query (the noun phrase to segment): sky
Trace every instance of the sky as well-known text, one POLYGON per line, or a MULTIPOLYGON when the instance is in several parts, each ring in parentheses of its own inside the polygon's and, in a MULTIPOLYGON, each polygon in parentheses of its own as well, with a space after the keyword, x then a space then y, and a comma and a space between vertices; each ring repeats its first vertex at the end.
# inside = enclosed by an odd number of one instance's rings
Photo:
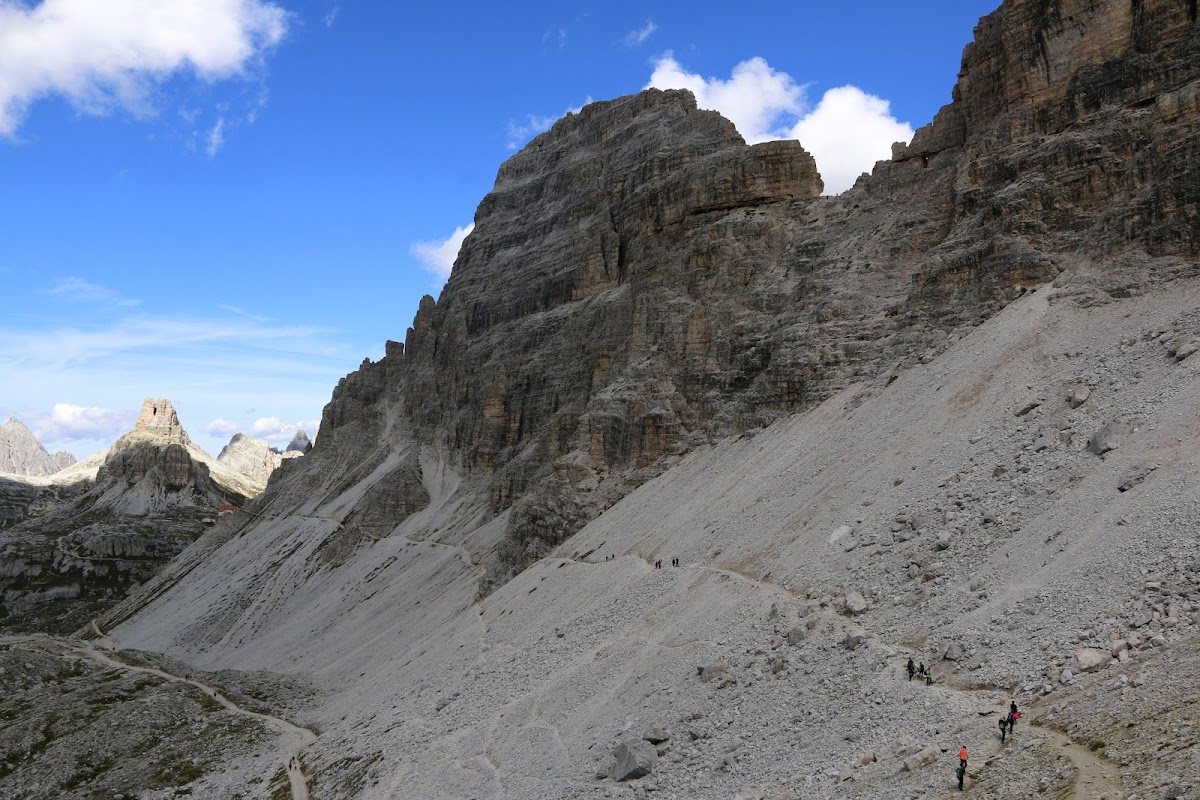
POLYGON ((336 382, 367 359, 382 358, 386 339, 402 340, 423 294, 437 295, 501 163, 566 112, 650 87, 692 89, 700 105, 726 114, 749 143, 795 137, 815 156, 829 194, 841 191, 949 102, 963 51, 980 16, 995 10, 1000 0, 927 0, 919 9, 893 2, 691 3, 626 2, 410 3, 336 0, 0 0, 0 421, 14 415, 30 426, 48 448, 88 456, 131 427, 144 397, 169 397, 191 437, 215 455, 236 431, 283 446, 300 427, 313 435, 336 382))

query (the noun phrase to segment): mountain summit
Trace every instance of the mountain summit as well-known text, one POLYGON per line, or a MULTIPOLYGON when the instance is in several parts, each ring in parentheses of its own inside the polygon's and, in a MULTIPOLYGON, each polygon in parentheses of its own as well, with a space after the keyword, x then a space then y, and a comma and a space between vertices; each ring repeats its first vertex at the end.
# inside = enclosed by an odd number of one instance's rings
MULTIPOLYGON (((829 198, 801 142, 746 145, 731 124, 680 91, 653 91, 589 105, 559 122, 502 165, 440 298, 425 297, 405 338, 340 381, 323 413, 320 448, 278 470, 255 510, 220 523, 99 622, 122 646, 166 653, 199 669, 282 673, 312 679, 314 700, 301 712, 321 729, 301 755, 328 796, 361 798, 678 796, 687 798, 926 797, 949 792, 959 747, 976 754, 969 777, 986 796, 1186 794, 1200 742, 1192 715, 1200 700, 1200 518, 1195 421, 1200 333, 1200 29, 1194 2, 1008 0, 981 21, 964 54, 951 104, 847 193, 829 198), (1028 716, 1007 743, 998 742, 996 721, 1015 701, 1028 716), (908 658, 932 667, 933 686, 906 680, 908 658)), ((226 761, 192 793, 258 791, 226 761)))
POLYGON ((0 426, 0 473, 6 473, 22 476, 43 476, 50 475, 75 463, 76 459, 73 454, 62 450, 51 456, 30 429, 16 418, 11 417, 0 426))

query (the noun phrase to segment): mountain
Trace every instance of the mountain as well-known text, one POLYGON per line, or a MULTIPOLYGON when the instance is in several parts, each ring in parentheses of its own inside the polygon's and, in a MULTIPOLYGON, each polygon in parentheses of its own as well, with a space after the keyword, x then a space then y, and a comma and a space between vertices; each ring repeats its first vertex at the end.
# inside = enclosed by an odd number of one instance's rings
POLYGON ((313 445, 305 430, 298 430, 293 436, 284 452, 297 452, 301 454, 306 454, 312 449, 313 445))
POLYGON ((0 534, 0 587, 4 592, 0 624, 9 629, 49 631, 74 628, 148 578, 216 521, 219 506, 239 505, 262 488, 266 476, 252 477, 217 461, 192 442, 169 399, 145 399, 134 429, 120 437, 111 447, 53 475, 5 482, 0 488, 0 516, 8 525, 0 534))
MULTIPOLYGON (((439 299, 425 298, 405 339, 339 382, 323 414, 319 449, 283 464, 249 510, 214 527, 99 621, 111 640, 240 683, 306 679, 313 693, 296 715, 321 733, 299 756, 329 797, 922 797, 951 792, 957 749, 971 747, 970 787, 989 796, 1187 796, 1200 748, 1193 710, 1200 705, 1200 507, 1194 418, 1200 346, 1200 27, 1193 2, 1009 0, 979 22, 948 107, 847 193, 828 198, 801 142, 746 146, 730 124, 683 92, 648 91, 572 113, 503 165, 439 299), (1015 701, 1027 717, 1002 746, 995 721, 1015 701), (933 667, 932 686, 905 679, 908 657, 933 667)), ((251 742, 187 785, 195 796, 253 794, 271 747, 251 742)), ((7 786, 38 777, 24 766, 7 786)))
POLYGON ((274 451, 268 442, 240 433, 233 436, 228 444, 222 449, 217 458, 218 462, 226 465, 240 473, 265 486, 271 474, 285 459, 301 456, 307 451, 292 450, 290 444, 288 450, 282 453, 274 451))
POLYGON ((50 455, 29 428, 15 418, 11 417, 0 426, 0 473, 5 473, 22 476, 43 476, 52 474, 72 465, 76 460, 73 454, 63 451, 50 455))

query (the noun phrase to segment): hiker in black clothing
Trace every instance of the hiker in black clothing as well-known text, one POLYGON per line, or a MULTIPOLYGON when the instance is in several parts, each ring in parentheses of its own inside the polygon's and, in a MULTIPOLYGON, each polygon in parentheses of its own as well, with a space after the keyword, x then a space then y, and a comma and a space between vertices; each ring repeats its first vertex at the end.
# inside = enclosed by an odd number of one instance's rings
POLYGON ((910 657, 907 662, 907 666, 906 667, 909 681, 911 681, 915 673, 916 667, 913 659, 910 657))
POLYGON ((923 680, 926 676, 926 668, 922 661, 918 664, 917 677, 923 680))

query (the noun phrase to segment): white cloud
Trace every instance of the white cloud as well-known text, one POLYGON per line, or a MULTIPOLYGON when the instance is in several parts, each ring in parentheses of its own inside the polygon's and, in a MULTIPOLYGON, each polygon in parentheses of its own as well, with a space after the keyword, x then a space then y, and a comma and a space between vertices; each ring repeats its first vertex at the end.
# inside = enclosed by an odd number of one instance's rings
POLYGON ((231 437, 235 434, 240 432, 240 426, 235 422, 221 418, 217 418, 210 422, 204 429, 209 435, 217 437, 231 437))
POLYGON ((910 124, 900 122, 891 115, 889 101, 868 94, 855 86, 844 86, 828 90, 816 108, 801 118, 791 129, 790 138, 798 139, 816 160, 828 194, 838 193, 850 187, 863 172, 869 172, 877 161, 891 158, 891 144, 898 141, 909 142, 915 132, 910 124))
POLYGON ((324 24, 327 28, 332 27, 340 12, 340 5, 335 5, 324 15, 323 20, 324 24))
POLYGON ((624 38, 624 43, 630 47, 635 47, 642 44, 649 39, 652 34, 659 28, 652 20, 647 20, 646 24, 642 28, 629 32, 624 38))
POLYGON ((136 418, 135 413, 102 408, 94 408, 65 403, 55 403, 51 415, 34 419, 34 433, 42 442, 65 442, 81 440, 103 440, 112 441, 133 428, 136 418))
POLYGON ((699 107, 718 111, 733 122, 747 142, 752 144, 782 137, 774 128, 783 115, 797 116, 803 109, 804 90, 786 73, 775 71, 761 58, 753 58, 735 65, 730 79, 704 78, 698 74, 686 72, 669 53, 657 59, 647 87, 689 89, 696 97, 699 107))
POLYGON ((790 75, 774 70, 760 57, 736 64, 729 79, 708 78, 686 71, 669 53, 655 61, 648 87, 689 89, 696 96, 698 107, 717 111, 733 122, 745 140, 752 144, 775 139, 796 138, 813 156, 824 181, 826 194, 838 194, 851 187, 860 174, 871 170, 877 160, 889 158, 893 141, 910 141, 914 131, 911 126, 893 118, 888 100, 873 96, 854 86, 844 86, 828 90, 814 109, 805 103, 805 87, 796 83, 790 75))
POLYGON ((449 277, 455 260, 464 240, 474 230, 474 222, 465 227, 458 227, 447 239, 440 241, 413 243, 410 247, 410 251, 418 260, 423 268, 439 277, 443 281, 449 277))
POLYGON ((207 135, 206 153, 210 158, 214 157, 224 142, 224 136, 223 134, 225 122, 224 117, 218 117, 218 119, 214 126, 207 135))
POLYGON ((528 114, 524 122, 515 122, 510 120, 507 127, 507 149, 512 150, 517 150, 535 136, 550 129, 556 121, 566 115, 579 113, 585 105, 594 102, 590 96, 580 106, 569 108, 557 116, 528 114))
POLYGON ((298 430, 304 430, 310 439, 314 439, 319 426, 319 420, 302 421, 295 423, 285 423, 276 417, 266 417, 253 421, 251 428, 251 434, 265 440, 272 445, 278 448, 286 447, 298 430))
POLYGON ((46 0, 32 7, 19 0, 0 0, 0 135, 14 135, 32 102, 48 95, 63 95, 83 113, 102 114, 120 106, 140 114, 149 113, 147 98, 154 87, 177 73, 191 73, 208 82, 238 76, 285 36, 289 16, 280 6, 261 0, 131 0, 46 0))
POLYGON ((65 302, 74 303, 89 303, 103 306, 116 307, 131 307, 140 304, 139 300, 124 297, 113 291, 76 276, 72 276, 64 279, 50 289, 49 293, 58 297, 65 302))

